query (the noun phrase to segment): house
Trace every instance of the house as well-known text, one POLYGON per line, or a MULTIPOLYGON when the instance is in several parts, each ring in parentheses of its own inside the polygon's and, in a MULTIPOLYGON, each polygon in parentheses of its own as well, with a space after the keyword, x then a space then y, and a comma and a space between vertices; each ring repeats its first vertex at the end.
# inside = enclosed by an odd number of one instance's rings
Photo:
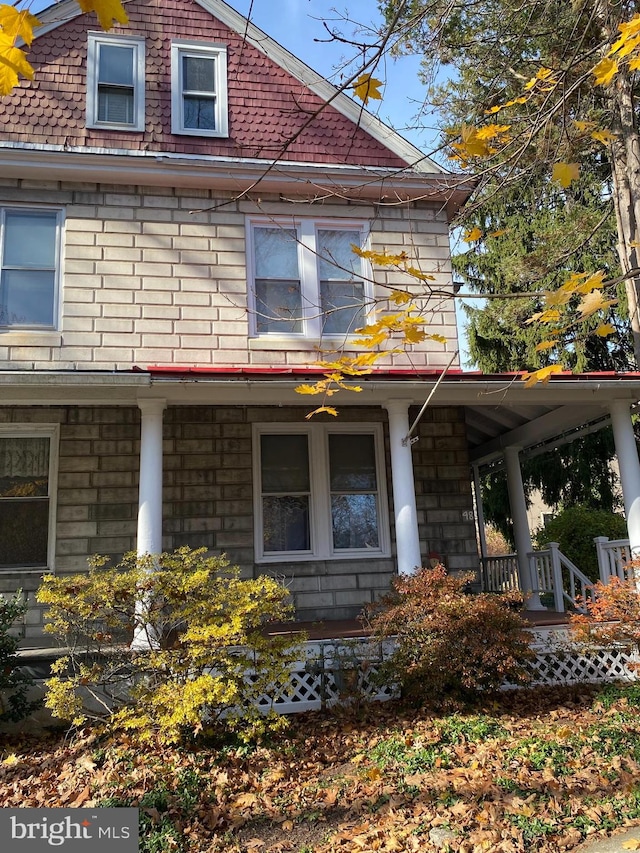
MULTIPOLYGON (((349 247, 407 251, 444 292, 452 292, 447 225, 471 187, 449 174, 219 0, 132 0, 125 4, 131 23, 105 34, 71 2, 59 2, 40 16, 43 23, 29 55, 37 75, 4 100, 0 147, 0 592, 35 591, 43 572, 70 573, 85 569, 89 555, 157 552, 185 545, 223 552, 247 574, 273 572, 290 586, 299 620, 348 619, 387 588, 395 572, 409 572, 435 554, 453 571, 479 571, 471 469, 505 456, 512 494, 523 587, 529 588, 527 531, 518 484, 518 452, 614 419, 632 540, 640 545, 640 474, 628 407, 640 397, 640 376, 558 376, 546 386, 527 390, 512 377, 469 375, 459 371, 453 301, 438 294, 426 308, 446 344, 431 342, 385 356, 357 394, 343 395, 338 419, 323 415, 306 421, 310 405, 294 388, 318 374, 319 350, 354 349, 352 330, 367 320, 366 305, 392 285, 406 286, 401 274, 372 268, 349 247)), ((26 616, 25 640, 36 644, 42 632, 42 613, 33 605, 26 616)))

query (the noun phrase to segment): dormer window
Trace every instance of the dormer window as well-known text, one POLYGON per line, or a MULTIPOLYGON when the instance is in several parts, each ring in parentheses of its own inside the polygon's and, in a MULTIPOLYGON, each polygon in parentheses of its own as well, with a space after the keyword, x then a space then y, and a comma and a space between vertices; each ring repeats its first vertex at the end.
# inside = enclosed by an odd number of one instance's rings
POLYGON ((108 36, 90 33, 88 39, 87 92, 87 126, 93 128, 106 128, 131 131, 144 131, 144 39, 127 36, 108 36))
POLYGON ((172 134, 223 137, 228 136, 227 93, 227 67, 226 48, 222 45, 204 45, 199 42, 173 42, 171 52, 172 84, 172 134))

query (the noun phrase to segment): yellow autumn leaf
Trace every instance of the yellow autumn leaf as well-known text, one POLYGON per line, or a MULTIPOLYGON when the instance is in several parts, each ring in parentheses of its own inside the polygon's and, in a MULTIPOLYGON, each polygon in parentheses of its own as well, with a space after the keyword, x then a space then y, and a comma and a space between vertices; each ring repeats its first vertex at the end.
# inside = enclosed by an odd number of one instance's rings
POLYGON ((336 409, 332 407, 328 406, 321 406, 316 409, 305 416, 305 419, 309 420, 309 419, 318 414, 322 413, 326 413, 332 415, 333 417, 337 417, 338 413, 336 409))
POLYGON ((631 838, 622 843, 622 848, 626 850, 636 850, 634 851, 640 850, 640 839, 636 838, 631 838))
POLYGON ((612 324, 608 323, 602 323, 596 328, 595 333, 596 335, 602 337, 606 337, 614 333, 615 329, 612 324))
POLYGON ((510 129, 511 125, 504 125, 490 124, 482 127, 477 130, 477 137, 482 140, 487 140, 496 138, 506 133, 510 129))
POLYGON ((607 145, 612 142, 617 138, 615 134, 606 129, 595 131, 590 134, 591 138, 602 143, 602 144, 607 145))
POLYGON ((417 268, 410 266, 406 266, 405 271, 411 276, 420 280, 431 281, 435 280, 435 277, 432 275, 424 273, 417 268))
POLYGON ((604 310, 617 303, 616 299, 610 300, 604 299, 603 294, 598 290, 593 290, 585 295, 577 307, 580 312, 580 319, 584 319, 599 310, 604 310))
POLYGON ((581 167, 576 163, 567 163, 561 162, 554 164, 552 177, 554 181, 557 181, 564 188, 568 188, 573 181, 578 179, 581 167))
POLYGON ((639 70, 640 68, 640 57, 636 57, 636 58, 630 60, 629 63, 629 69, 632 70, 639 70))
POLYGON ((389 298, 397 305, 402 305, 408 303, 412 299, 411 295, 407 291, 393 290, 389 298))
POLYGON ((496 238, 504 235, 508 233, 510 229, 504 228, 503 229, 499 229, 488 234, 489 237, 496 238))
POLYGON ((548 382, 552 375, 560 373, 564 370, 561 365, 553 364, 529 373, 524 374, 522 377, 526 388, 531 387, 539 382, 544 384, 544 383, 548 382))
POLYGON ((27 60, 24 51, 15 47, 11 44, 7 44, 7 40, 4 34, 0 33, 0 95, 8 95, 15 87, 19 81, 19 74, 28 79, 32 79, 34 74, 34 70, 27 60))
POLYGON ((557 345, 558 341, 556 340, 546 340, 536 345, 535 350, 537 352, 541 352, 553 348, 557 345))
POLYGON ((618 64, 616 60, 605 57, 592 69, 595 79, 594 81, 595 85, 609 85, 618 71, 618 64))
POLYGON ((360 99, 366 105, 370 99, 381 100, 382 96, 379 89, 383 84, 381 80, 373 77, 369 74, 363 72, 353 84, 353 89, 354 95, 360 99))
POLYGON ((467 232, 463 235, 463 239, 468 242, 475 242, 481 239, 482 235, 481 229, 476 226, 472 229, 467 232))
POLYGON ((461 142, 453 143, 451 147, 457 152, 457 156, 465 160, 471 157, 484 157, 494 153, 494 149, 489 146, 486 138, 481 137, 475 127, 469 125, 463 124, 460 130, 461 142))
POLYGON ((33 28, 40 23, 38 19, 27 10, 18 10, 13 6, 2 4, 0 7, 0 25, 4 34, 15 42, 18 37, 27 45, 31 45, 33 38, 33 28))
POLYGON ((95 12, 98 18, 101 27, 105 30, 110 30, 115 22, 122 24, 127 24, 129 19, 120 0, 76 0, 81 9, 84 13, 95 12))
POLYGON ((15 753, 10 753, 7 757, 3 759, 2 764, 9 767, 14 766, 20 763, 19 759, 15 753))
POLYGON ((317 386, 315 385, 302 384, 295 388, 295 392, 304 395, 313 395, 319 393, 317 386))
POLYGON ((448 340, 445 336, 435 333, 425 334, 425 339, 431 340, 435 342, 440 343, 444 345, 446 344, 448 340))
POLYGON ((584 281, 580 281, 574 280, 572 276, 563 286, 568 289, 569 287, 573 293, 583 294, 587 294, 596 289, 602 288, 604 284, 604 272, 603 270, 590 274, 582 274, 585 276, 584 281))
POLYGON ((579 120, 575 120, 574 125, 579 132, 584 133, 594 129, 596 126, 595 122, 589 121, 579 120))

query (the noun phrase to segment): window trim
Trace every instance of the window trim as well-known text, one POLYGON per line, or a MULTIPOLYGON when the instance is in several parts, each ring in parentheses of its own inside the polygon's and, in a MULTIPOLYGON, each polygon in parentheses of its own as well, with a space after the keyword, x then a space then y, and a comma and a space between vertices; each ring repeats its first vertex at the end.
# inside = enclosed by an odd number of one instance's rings
POLYGON ((60 433, 60 425, 56 423, 43 424, 17 423, 15 424, 0 425, 0 438, 8 437, 19 438, 49 438, 49 462, 48 485, 49 513, 47 535, 47 566, 21 568, 16 566, 12 567, 0 567, 0 576, 13 573, 28 574, 54 573, 55 569, 58 476, 60 433))
POLYGON ((111 129, 130 132, 141 132, 145 130, 145 39, 139 36, 109 35, 102 33, 88 32, 86 96, 86 127, 94 129, 111 129), (122 123, 98 120, 98 83, 100 46, 104 44, 122 47, 133 47, 133 90, 134 98, 132 123, 122 123))
POLYGON ((11 204, 0 204, 0 278, 4 270, 5 224, 6 211, 13 211, 36 214, 43 212, 55 213, 56 217, 54 282, 52 298, 52 325, 20 324, 0 324, 0 335, 15 333, 49 333, 59 331, 61 324, 61 317, 62 247, 63 243, 62 238, 65 220, 65 212, 63 208, 46 206, 11 204))
POLYGON ((253 461, 254 525, 254 557, 256 563, 301 562, 319 560, 356 560, 389 558, 391 554, 388 496, 387 488, 383 423, 364 422, 345 424, 289 424, 259 423, 253 425, 252 434, 253 461), (310 551, 264 553, 263 531, 260 437, 265 434, 307 434, 309 454, 310 492, 310 517, 309 521, 311 544, 310 551), (350 549, 337 549, 333 547, 328 435, 343 434, 373 434, 377 482, 378 548, 350 549))
POLYGON ((225 138, 229 135, 227 79, 227 49, 225 44, 205 43, 196 41, 180 40, 171 42, 171 133, 177 135, 225 138), (183 55, 198 57, 215 58, 215 129, 189 128, 184 125, 184 95, 182 83, 182 66, 181 59, 183 55))
MULTIPOLYGON (((352 332, 340 333, 325 333, 322 327, 322 315, 315 307, 321 300, 317 245, 317 233, 321 230, 358 230, 360 234, 360 245, 365 249, 370 248, 370 225, 366 220, 293 217, 247 217, 246 224, 247 279, 249 310, 249 337, 264 341, 275 339, 295 341, 330 339, 343 340, 354 336, 352 332), (300 276, 302 325, 302 332, 262 332, 257 329, 256 281, 254 232, 256 228, 265 226, 296 230, 298 245, 298 267, 300 276)), ((366 258, 361 258, 365 305, 372 302, 374 295, 373 273, 370 264, 366 258)), ((368 322, 368 313, 366 306, 364 323, 368 322)))

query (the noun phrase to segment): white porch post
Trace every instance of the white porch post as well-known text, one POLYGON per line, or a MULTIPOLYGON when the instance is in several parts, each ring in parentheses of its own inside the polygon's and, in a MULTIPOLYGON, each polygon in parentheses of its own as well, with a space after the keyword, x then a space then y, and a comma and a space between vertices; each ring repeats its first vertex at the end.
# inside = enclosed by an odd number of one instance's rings
POLYGON ((518 564, 520 584, 523 593, 530 595, 526 603, 527 608, 532 610, 545 609, 541 603, 537 589, 537 584, 532 576, 529 555, 532 550, 532 545, 528 523, 526 501, 519 459, 519 447, 512 446, 504 449, 504 453, 509 499, 513 523, 515 544, 518 557, 518 564))
POLYGON ((388 412, 393 495, 394 505, 398 573, 402 575, 412 575, 422 564, 420 549, 412 458, 411 444, 407 437, 409 430, 409 402, 402 400, 389 400, 384 405, 388 412))
MULTIPOLYGON (((142 400, 137 402, 141 412, 141 432, 139 494, 137 535, 137 554, 139 558, 149 555, 159 555, 162 551, 162 482, 163 460, 163 412, 166 406, 166 400, 142 400)), ((158 639, 153 626, 145 615, 149 602, 140 598, 136 603, 136 616, 132 640, 130 645, 131 649, 146 650, 159 646, 158 639)))
POLYGON ((630 412, 630 404, 623 400, 615 400, 610 405, 610 409, 616 453, 618 458, 621 482, 630 547, 632 557, 640 556, 640 465, 630 412))
POLYGON ((141 411, 141 432, 139 496, 137 536, 137 552, 140 557, 146 554, 158 554, 162 552, 162 480, 163 458, 163 412, 166 407, 166 400, 142 400, 137 403, 141 411))

